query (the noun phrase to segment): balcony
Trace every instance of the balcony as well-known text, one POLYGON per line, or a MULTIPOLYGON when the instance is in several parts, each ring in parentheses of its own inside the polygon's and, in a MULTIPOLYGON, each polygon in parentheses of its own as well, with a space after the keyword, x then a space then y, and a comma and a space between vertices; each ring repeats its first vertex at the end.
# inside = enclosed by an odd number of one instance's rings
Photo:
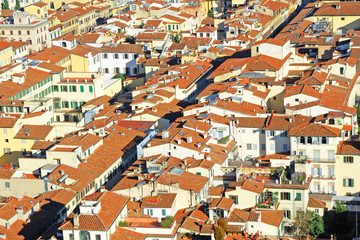
POLYGON ((307 164, 314 163, 335 163, 335 158, 331 159, 332 158, 312 158, 308 156, 304 156, 298 155, 296 156, 291 156, 291 159, 297 164, 304 164, 309 163, 307 164))

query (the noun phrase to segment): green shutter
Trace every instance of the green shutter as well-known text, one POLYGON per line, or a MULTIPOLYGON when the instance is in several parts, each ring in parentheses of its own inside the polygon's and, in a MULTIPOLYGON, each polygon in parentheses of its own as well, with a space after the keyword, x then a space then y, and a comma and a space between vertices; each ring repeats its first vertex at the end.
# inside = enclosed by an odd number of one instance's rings
POLYGON ((344 177, 343 182, 343 186, 346 187, 346 179, 344 177))
POLYGON ((62 108, 64 108, 64 102, 62 102, 62 108))
POLYGON ((283 192, 281 192, 280 197, 281 195, 281 200, 285 199, 284 198, 283 192))
POLYGON ((343 159, 344 163, 346 163, 346 156, 344 156, 343 159))
POLYGON ((296 201, 301 201, 301 193, 296 193, 296 201))
POLYGON ((287 199, 290 200, 291 200, 291 193, 288 193, 289 198, 287 199))
POLYGON ((73 102, 70 102, 71 110, 73 107, 73 102))
POLYGON ((201 177, 201 172, 196 172, 196 175, 200 175, 201 177))
POLYGON ((162 216, 165 216, 166 214, 166 210, 164 209, 162 209, 162 216))
POLYGON ((353 156, 351 156, 350 159, 350 163, 353 163, 353 156))
POLYGON ((238 204, 238 196, 236 196, 235 199, 235 204, 238 204))
POLYGON ((73 86, 73 92, 77 92, 76 86, 73 86))
POLYGON ((84 86, 80 86, 80 92, 84 92, 84 86))
POLYGON ((291 212, 292 211, 288 210, 288 218, 291 219, 291 212))
POLYGON ((354 187, 354 179, 350 179, 350 187, 354 187))
POLYGON ((93 86, 89 86, 89 92, 92 93, 93 91, 93 86))

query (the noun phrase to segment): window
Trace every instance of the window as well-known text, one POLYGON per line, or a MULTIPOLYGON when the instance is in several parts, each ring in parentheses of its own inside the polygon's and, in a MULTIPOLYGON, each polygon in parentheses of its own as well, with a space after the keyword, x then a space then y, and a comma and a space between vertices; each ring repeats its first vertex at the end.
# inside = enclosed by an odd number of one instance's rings
POLYGON ((93 86, 89 86, 89 92, 92 93, 93 91, 93 86))
POLYGON ((80 92, 84 92, 84 86, 80 86, 80 92))
POLYGON ((258 54, 259 51, 259 47, 256 47, 256 51, 258 54))
POLYGON ((303 136, 301 136, 299 140, 300 143, 305 144, 305 137, 303 136))
POLYGON ((253 150, 257 150, 257 144, 253 144, 253 150))
POLYGON ((5 188, 10 188, 10 182, 5 182, 5 188))
POLYGON ((291 194, 288 192, 281 192, 281 200, 291 200, 291 196, 290 198, 291 194))
POLYGON ((252 150, 252 144, 247 144, 247 150, 252 150))
POLYGON ((283 144, 283 151, 287 151, 288 150, 287 145, 288 144, 283 144))
POLYGON ((3 128, 3 134, 7 134, 7 128, 3 128))
POLYGON ((107 53, 106 55, 105 53, 103 56, 104 59, 107 59, 108 57, 107 53))
POLYGON ((128 54, 124 54, 124 59, 128 59, 129 57, 129 55, 128 54))
POLYGON ((269 136, 275 136, 275 131, 273 131, 271 130, 269 134, 271 135, 269 136))
POLYGON ((197 175, 201 176, 201 172, 196 172, 196 176, 197 175))
POLYGON ((118 74, 120 73, 120 68, 116 67, 118 68, 115 68, 115 73, 118 74))
POLYGON ((295 102, 299 102, 299 99, 297 98, 295 98, 295 102))
POLYGON ((322 137, 321 142, 323 144, 327 144, 328 140, 327 142, 327 137, 322 137))
POLYGON ((308 136, 310 137, 307 137, 307 142, 308 144, 312 144, 312 137, 308 136))
POLYGON ((242 133, 246 133, 246 129, 242 129, 242 133))
POLYGON ((291 211, 289 210, 285 210, 285 212, 284 217, 290 219, 291 219, 291 211))
POLYGON ((343 186, 346 187, 354 187, 354 179, 350 178, 344 178, 343 181, 343 186))
POLYGON ((287 131, 282 131, 280 135, 282 137, 286 137, 287 135, 287 131))
POLYGON ((261 144, 261 150, 266 150, 266 145, 265 144, 261 144))
POLYGON ((344 156, 343 160, 344 158, 344 163, 353 163, 353 157, 351 156, 344 156))
POLYGON ((77 90, 76 91, 76 86, 72 86, 72 88, 71 86, 72 92, 76 92, 77 90))
POLYGON ((162 209, 162 216, 166 216, 166 210, 164 209, 162 209))
POLYGON ((229 198, 234 200, 234 204, 238 204, 238 196, 229 196, 229 198))
POLYGON ((319 214, 319 209, 316 208, 315 211, 316 214, 319 214))
POLYGON ((109 68, 104 68, 104 72, 107 73, 109 73, 109 68))
POLYGON ((296 193, 296 196, 295 201, 301 201, 301 193, 296 193))
POLYGON ((24 144, 26 144, 26 139, 21 139, 21 143, 24 144))
POLYGON ((345 19, 345 17, 341 17, 341 20, 344 21, 345 19))
POLYGON ((9 143, 9 139, 5 139, 5 143, 9 143))
POLYGON ((114 59, 119 59, 119 55, 118 54, 114 54, 114 59))

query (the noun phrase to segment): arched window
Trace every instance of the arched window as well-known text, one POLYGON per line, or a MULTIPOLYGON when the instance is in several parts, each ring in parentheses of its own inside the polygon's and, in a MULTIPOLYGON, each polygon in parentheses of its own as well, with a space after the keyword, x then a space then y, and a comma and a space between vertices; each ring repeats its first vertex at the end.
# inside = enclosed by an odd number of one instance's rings
POLYGON ((322 144, 327 144, 327 138, 326 137, 322 137, 322 144))
POLYGON ((80 233, 80 240, 90 240, 90 233, 88 231, 84 230, 83 229, 80 233))
POLYGON ((329 120, 329 124, 334 125, 335 124, 335 120, 332 118, 330 119, 329 120))
POLYGON ((54 2, 51 2, 50 4, 50 8, 52 9, 56 8, 54 6, 54 2))
POLYGON ((312 144, 312 137, 308 136, 310 137, 307 137, 307 142, 308 144, 312 144))
POLYGON ((66 48, 67 46, 66 42, 62 42, 62 47, 66 48))
POLYGON ((305 144, 305 138, 306 137, 302 136, 300 138, 300 143, 305 144))

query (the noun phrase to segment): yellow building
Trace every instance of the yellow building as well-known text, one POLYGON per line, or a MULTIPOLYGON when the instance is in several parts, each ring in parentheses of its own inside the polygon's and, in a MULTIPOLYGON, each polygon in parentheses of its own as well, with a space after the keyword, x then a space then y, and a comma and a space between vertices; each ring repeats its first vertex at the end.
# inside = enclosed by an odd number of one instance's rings
POLYGON ((35 3, 25 7, 25 12, 27 12, 31 14, 35 15, 40 18, 47 18, 48 14, 48 4, 44 2, 37 2, 35 3))
POLYGON ((339 143, 337 151, 336 160, 335 170, 337 194, 339 196, 360 196, 359 192, 360 180, 360 176, 357 169, 360 169, 360 141, 344 141, 339 143))
POLYGON ((16 133, 19 128, 19 119, 17 118, 7 117, 3 117, 1 118, 0 119, 0 139, 1 145, 0 160, 0 164, 7 164, 11 163, 14 157, 19 157, 23 155, 21 153, 19 156, 15 153, 13 154, 14 149, 13 146, 13 139, 16 133))
POLYGON ((4 41, 0 41, 0 67, 10 64, 10 63, 12 60, 12 56, 13 54, 12 49, 12 45, 8 42, 4 41))
POLYGON ((61 34, 63 35, 67 34, 78 35, 79 32, 78 17, 80 14, 81 13, 72 10, 68 10, 66 11, 60 11, 53 15, 54 19, 54 25, 61 24, 61 34))
POLYGON ((320 1, 315 5, 315 11, 313 15, 306 19, 315 22, 321 20, 325 20, 331 23, 332 25, 333 32, 337 34, 345 34, 346 30, 356 30, 360 29, 360 2, 351 1, 343 2, 329 2, 327 3, 320 1))

